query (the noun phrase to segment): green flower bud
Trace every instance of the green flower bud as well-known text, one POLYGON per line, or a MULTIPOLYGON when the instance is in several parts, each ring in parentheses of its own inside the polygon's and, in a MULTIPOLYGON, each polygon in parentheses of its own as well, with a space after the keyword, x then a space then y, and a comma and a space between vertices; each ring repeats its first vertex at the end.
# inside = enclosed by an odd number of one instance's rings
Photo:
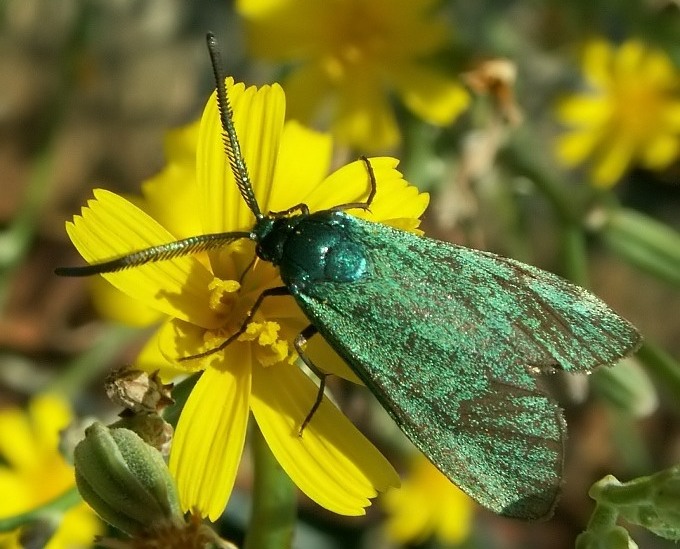
POLYGON ((85 438, 76 446, 74 455, 76 482, 83 499, 106 521, 120 530, 132 536, 166 526, 171 523, 182 524, 183 520, 174 484, 166 465, 158 451, 143 442, 141 438, 132 431, 122 428, 110 429, 100 423, 95 423, 86 430, 85 438))

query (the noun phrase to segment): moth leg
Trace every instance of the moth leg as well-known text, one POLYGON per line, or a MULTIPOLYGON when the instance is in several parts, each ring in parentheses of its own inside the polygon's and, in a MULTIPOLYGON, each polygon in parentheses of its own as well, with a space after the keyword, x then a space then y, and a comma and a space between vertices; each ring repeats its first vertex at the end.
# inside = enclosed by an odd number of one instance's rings
POLYGON ((264 300, 268 297, 290 295, 288 288, 284 286, 265 289, 258 297, 253 306, 248 313, 244 321, 238 330, 217 347, 194 355, 179 358, 180 362, 202 358, 220 351, 225 348, 246 331, 247 327, 264 300))
POLYGON ((279 217, 283 217, 287 216, 296 212, 300 212, 300 214, 305 215, 309 215, 310 211, 307 205, 308 204, 300 203, 285 210, 276 212, 270 212, 270 216, 271 215, 277 218, 279 217))
POLYGON ((241 274, 238 280, 239 284, 241 284, 242 285, 246 275, 254 266, 258 259, 258 255, 254 254, 253 258, 246 267, 241 274))
POLYGON ((324 392, 326 383, 326 379, 329 374, 319 369, 306 354, 303 348, 312 336, 319 333, 315 326, 309 325, 297 335, 294 341, 294 346, 300 358, 304 363, 318 378, 320 382, 316 398, 309 412, 302 423, 297 436, 301 437, 304 430, 310 422, 321 404, 323 400, 324 392))
POLYGON ((377 192, 377 183, 374 171, 369 159, 365 156, 362 155, 360 158, 365 164, 369 178, 370 186, 370 192, 365 202, 355 202, 338 205, 330 209, 330 211, 340 211, 350 209, 360 209, 370 211, 370 207, 377 192))

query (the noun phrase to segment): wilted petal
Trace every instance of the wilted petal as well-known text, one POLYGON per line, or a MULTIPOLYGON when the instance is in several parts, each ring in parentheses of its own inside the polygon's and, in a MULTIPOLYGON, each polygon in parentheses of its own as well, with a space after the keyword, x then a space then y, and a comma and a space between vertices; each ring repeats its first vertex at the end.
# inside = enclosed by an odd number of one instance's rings
POLYGON ((251 408, 265 439, 281 465, 297 486, 312 499, 329 510, 343 515, 363 515, 373 496, 400 482, 398 476, 390 464, 326 397, 301 436, 299 430, 317 396, 317 388, 312 381, 293 365, 279 364, 269 368, 254 367, 251 408))

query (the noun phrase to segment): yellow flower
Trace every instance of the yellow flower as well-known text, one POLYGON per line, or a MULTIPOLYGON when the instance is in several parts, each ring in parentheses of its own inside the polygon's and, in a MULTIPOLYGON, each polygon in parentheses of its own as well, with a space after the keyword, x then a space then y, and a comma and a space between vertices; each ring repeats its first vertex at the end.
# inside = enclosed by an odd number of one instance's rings
MULTIPOLYGON (((170 469, 176 479, 183 509, 195 509, 215 520, 222 512, 232 488, 243 448, 250 410, 279 463, 300 489, 319 504, 335 512, 350 515, 362 514, 373 496, 398 482, 398 477, 387 461, 326 397, 301 437, 297 434, 317 395, 317 385, 295 365, 297 357, 291 341, 308 323, 290 296, 265 300, 244 334, 222 351, 200 359, 177 362, 180 357, 191 356, 216 347, 241 326, 246 314, 265 288, 282 285, 276 269, 262 260, 247 269, 254 257, 254 244, 246 239, 213 253, 179 258, 103 276, 117 288, 167 317, 140 355, 139 364, 157 367, 158 360, 182 373, 204 371, 186 403, 177 426, 170 457, 170 469)), ((255 220, 240 196, 224 152, 214 93, 205 109, 196 138, 194 171, 178 170, 175 178, 164 174, 145 184, 141 208, 110 192, 101 189, 67 228, 72 241, 89 263, 196 234, 250 230, 255 220)), ((236 129, 260 207, 264 211, 280 211, 304 201, 313 212, 366 197, 369 184, 365 165, 358 160, 328 175, 333 145, 329 136, 308 130, 293 121, 284 125, 285 97, 279 85, 247 89, 228 80, 236 129)), ((371 211, 356 214, 414 231, 429 199, 404 181, 393 158, 372 158, 378 189, 371 211)), ((306 348, 313 360, 327 370, 356 381, 349 369, 320 337, 315 337, 306 348)))
POLYGON ((390 106, 389 92, 394 91, 411 111, 424 120, 442 126, 451 123, 468 104, 469 96, 455 80, 423 64, 423 58, 438 52, 445 44, 450 31, 444 21, 431 15, 433 0, 238 0, 237 9, 246 20, 250 49, 253 55, 279 62, 293 62, 296 67, 284 83, 289 101, 289 117, 306 123, 323 117, 330 118, 332 131, 339 141, 365 151, 381 150, 398 144, 399 134, 394 114, 390 106))
POLYGON ((408 476, 403 480, 401 489, 389 491, 380 500, 388 515, 387 522, 385 526, 387 535, 394 540, 401 543, 419 543, 425 541, 431 536, 435 536, 441 541, 448 544, 460 544, 468 538, 472 527, 475 504, 469 497, 453 484, 426 459, 421 453, 413 458, 408 476))
POLYGON ((590 158, 592 180, 596 186, 611 187, 633 163, 652 170, 665 168, 680 156, 680 73, 665 53, 659 50, 648 48, 639 41, 629 40, 617 48, 602 40, 594 40, 585 47, 582 69, 590 91, 566 98, 558 104, 557 114, 560 121, 573 128, 557 140, 556 147, 557 158, 567 166, 576 166, 590 158))
MULTIPOLYGON (((27 412, 16 408, 0 409, 0 490, 0 517, 9 517, 24 513, 49 502, 75 486, 73 467, 65 461, 59 451, 59 431, 65 428, 71 420, 71 412, 66 403, 56 396, 45 394, 34 398, 29 404, 27 412)), ((54 534, 45 547, 49 549, 71 549, 90 547, 95 535, 102 533, 102 525, 91 510, 83 503, 72 508, 64 514, 54 534)), ((4 549, 20 549, 19 532, 0 534, 0 546, 4 549)))

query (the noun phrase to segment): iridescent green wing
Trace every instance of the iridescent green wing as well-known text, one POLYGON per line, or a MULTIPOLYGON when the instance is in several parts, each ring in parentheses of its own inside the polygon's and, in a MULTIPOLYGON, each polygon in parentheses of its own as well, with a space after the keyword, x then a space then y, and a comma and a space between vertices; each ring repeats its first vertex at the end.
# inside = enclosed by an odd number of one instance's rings
POLYGON ((349 364, 415 445, 453 482, 487 508, 507 516, 529 519, 544 518, 553 512, 561 482, 566 428, 559 406, 536 387, 536 376, 552 370, 587 371, 600 365, 611 364, 634 350, 641 338, 634 328, 591 294, 550 273, 510 259, 417 236, 382 225, 352 218, 349 237, 366 248, 371 261, 369 277, 353 283, 314 283, 295 298, 320 333, 349 364))

